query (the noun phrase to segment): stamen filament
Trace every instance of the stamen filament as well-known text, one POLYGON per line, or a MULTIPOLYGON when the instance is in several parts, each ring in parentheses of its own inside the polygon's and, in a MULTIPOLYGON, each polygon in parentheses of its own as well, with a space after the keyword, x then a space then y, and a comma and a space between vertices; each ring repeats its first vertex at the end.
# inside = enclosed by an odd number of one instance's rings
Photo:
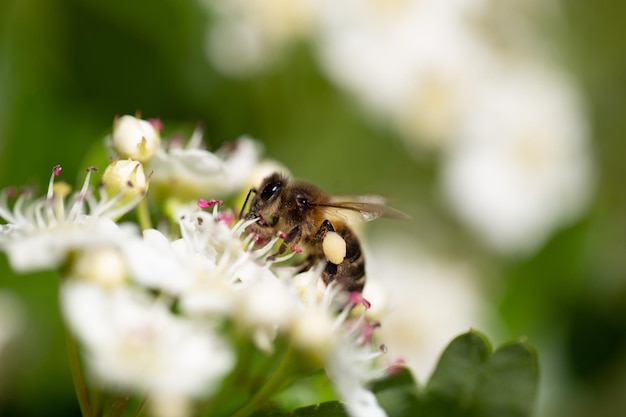
POLYGON ((201 147, 202 143, 203 129, 199 126, 197 126, 194 130, 191 137, 187 143, 185 147, 187 149, 196 149, 201 147))

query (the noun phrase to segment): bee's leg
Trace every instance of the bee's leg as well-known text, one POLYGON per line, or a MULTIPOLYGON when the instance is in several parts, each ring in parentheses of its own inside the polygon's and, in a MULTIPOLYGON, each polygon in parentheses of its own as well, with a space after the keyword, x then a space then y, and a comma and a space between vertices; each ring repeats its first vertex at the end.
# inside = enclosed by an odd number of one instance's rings
MULTIPOLYGON (((292 243, 298 243, 301 238, 301 226, 298 225, 291 229, 288 233, 284 235, 283 241, 278 250, 273 254, 268 257, 268 260, 275 260, 277 256, 281 255, 286 252, 288 246, 292 243)), ((295 250, 292 246, 292 250, 296 251, 295 250)))
MULTIPOLYGON (((315 241, 319 243, 323 242, 325 237, 328 232, 334 232, 335 228, 327 218, 322 224, 319 229, 316 233, 315 237, 315 241)), ((326 266, 323 273, 323 278, 326 284, 332 281, 337 273, 337 265, 327 260, 326 266)))
POLYGON ((288 246, 293 243, 295 244, 299 242, 301 238, 302 230, 301 226, 297 225, 288 232, 285 236, 282 243, 279 248, 277 254, 282 254, 286 251, 288 246))
POLYGON ((310 269, 320 261, 320 256, 318 255, 310 254, 299 266, 297 273, 299 273, 307 271, 310 269))
POLYGON ((334 227, 330 221, 326 219, 322 224, 319 229, 316 233, 315 237, 315 241, 319 243, 323 241, 325 237, 328 232, 333 232, 335 231, 334 227))

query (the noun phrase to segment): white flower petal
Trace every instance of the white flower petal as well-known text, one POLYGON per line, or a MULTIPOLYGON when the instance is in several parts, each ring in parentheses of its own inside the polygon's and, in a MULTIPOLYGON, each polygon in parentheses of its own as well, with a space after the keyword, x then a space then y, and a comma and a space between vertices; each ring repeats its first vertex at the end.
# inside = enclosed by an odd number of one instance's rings
POLYGON ((2 247, 7 254, 11 267, 17 272, 30 272, 47 269, 56 269, 64 262, 71 251, 100 246, 120 246, 129 236, 130 229, 120 229, 113 221, 103 218, 85 217, 74 223, 63 224, 53 228, 44 229, 37 231, 24 230, 20 227, 15 228, 5 237, 2 247))
POLYGON ((67 321, 78 339, 86 347, 88 364, 97 381, 106 387, 129 390, 139 393, 153 393, 167 395, 197 396, 210 394, 234 364, 234 355, 229 346, 209 329, 197 326, 183 318, 174 316, 164 304, 135 289, 122 287, 109 291, 103 291, 100 287, 87 283, 69 282, 62 289, 62 306, 67 321))
POLYGON ((170 242, 161 232, 153 229, 143 231, 143 239, 133 239, 126 242, 124 246, 124 254, 126 258, 131 278, 137 282, 148 287, 161 289, 171 294, 177 294, 190 285, 193 278, 184 264, 185 260, 180 258, 174 251, 170 242))

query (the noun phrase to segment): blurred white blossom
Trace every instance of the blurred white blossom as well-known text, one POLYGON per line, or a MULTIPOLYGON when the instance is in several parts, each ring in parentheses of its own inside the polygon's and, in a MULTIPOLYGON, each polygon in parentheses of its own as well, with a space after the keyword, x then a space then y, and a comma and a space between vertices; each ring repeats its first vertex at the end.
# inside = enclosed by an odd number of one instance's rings
POLYGON ((484 45, 474 36, 468 21, 468 15, 481 1, 371 1, 348 0, 340 2, 326 1, 321 9, 319 31, 316 38, 316 45, 321 64, 329 78, 352 94, 380 119, 390 121, 411 139, 441 141, 451 134, 472 95, 474 82, 483 74, 491 59, 484 45))
POLYGON ((443 160, 442 185, 451 207, 491 248, 504 253, 528 253, 538 248, 554 230, 566 224, 581 213, 589 199, 593 180, 593 169, 590 153, 589 132, 583 104, 573 85, 562 75, 549 70, 525 67, 512 70, 505 75, 493 78, 482 86, 481 101, 477 103, 462 125, 457 138, 446 151, 443 160))
POLYGON ((318 2, 314 0, 241 0, 222 1, 218 0, 202 0, 202 4, 216 17, 207 34, 207 54, 218 70, 231 76, 248 76, 265 69, 279 58, 285 48, 296 40, 308 36, 314 23, 315 11, 318 2))
MULTIPOLYGON (((559 1, 423 0, 321 0, 313 7, 297 8, 298 13, 310 13, 301 32, 282 31, 281 42, 268 42, 258 49, 258 60, 282 54, 288 42, 285 38, 306 35, 324 73, 339 88, 354 96, 368 114, 368 119, 393 128, 412 151, 423 153, 429 147, 442 153, 442 186, 453 211, 490 246, 503 253, 527 254, 538 248, 552 232, 580 214, 588 200, 594 176, 589 144, 588 116, 575 83, 553 59, 552 46, 546 42, 538 22, 559 18, 559 1)), ((237 28, 284 27, 297 20, 291 15, 273 10, 280 2, 264 2, 267 13, 259 13, 257 2, 241 0, 214 12, 215 27, 227 31, 237 28)), ((224 55, 216 65, 227 66, 242 63, 237 57, 224 55)), ((213 36, 210 42, 230 45, 213 36)), ((268 59, 264 65, 270 65, 275 59, 268 59)), ((294 2, 293 9, 304 2, 294 2)))
POLYGON ((100 384, 107 387, 143 394, 197 396, 208 395, 220 385, 221 380, 233 367, 235 358, 230 346, 210 328, 202 327, 184 318, 172 314, 170 307, 162 300, 152 298, 140 290, 129 287, 117 287, 109 292, 96 284, 70 280, 63 287, 61 292, 64 315, 74 333, 85 348, 89 369, 100 384))
POLYGON ((368 282, 363 295, 371 301, 375 315, 384 317, 379 333, 388 349, 387 359, 392 363, 399 361, 410 367, 421 382, 426 383, 444 347, 456 336, 472 328, 485 329, 494 326, 493 316, 487 308, 488 303, 483 299, 471 264, 458 260, 449 259, 421 247, 415 239, 400 234, 384 234, 369 240, 368 282))
POLYGON ((111 288, 122 285, 127 281, 128 274, 126 265, 121 252, 123 244, 128 239, 134 239, 134 235, 128 235, 117 247, 107 246, 88 248, 77 252, 73 261, 71 269, 71 274, 85 280, 94 282, 106 288, 111 288))
POLYGON ((301 303, 294 318, 290 325, 290 333, 295 347, 307 353, 307 358, 320 361, 334 385, 335 390, 345 405, 349 415, 353 417, 386 417, 386 413, 380 406, 374 394, 364 386, 364 382, 384 375, 382 366, 374 360, 386 351, 385 344, 375 344, 374 331, 380 324, 368 317, 370 302, 357 293, 347 294, 332 284, 320 291, 319 270, 301 274, 291 281, 299 291, 301 303))

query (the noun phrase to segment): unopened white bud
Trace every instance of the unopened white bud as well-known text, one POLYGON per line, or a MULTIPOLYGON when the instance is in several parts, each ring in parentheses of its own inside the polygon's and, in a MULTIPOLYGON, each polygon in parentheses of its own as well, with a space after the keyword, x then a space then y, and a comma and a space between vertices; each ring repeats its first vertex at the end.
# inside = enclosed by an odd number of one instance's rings
POLYGON ((262 326, 272 327, 277 326, 282 327, 290 320, 291 304, 290 294, 286 291, 277 283, 270 283, 266 282, 253 285, 241 292, 238 300, 237 311, 237 315, 243 324, 251 327, 262 326))
POLYGON ((160 146, 160 135, 157 122, 142 120, 129 115, 125 115, 114 121, 113 132, 111 138, 111 144, 114 150, 123 158, 128 158, 144 162, 149 161, 160 146))
POLYGON ((294 346, 310 354, 321 361, 333 347, 335 343, 335 335, 333 322, 329 316, 323 311, 309 311, 296 318, 292 324, 291 331, 291 336, 294 346))
POLYGON ((146 193, 148 188, 148 181, 144 173, 143 166, 139 161, 130 160, 116 160, 107 166, 102 176, 102 182, 105 191, 110 198, 119 198, 118 204, 122 205, 127 203, 146 193))
POLYGON ((126 281, 127 271, 124 261, 119 251, 113 248, 95 248, 79 254, 73 266, 73 275, 81 279, 88 280, 99 284, 106 288, 113 288, 122 284, 126 281))
POLYGON ((151 411, 151 415, 155 417, 189 417, 193 415, 193 405, 190 399, 184 396, 156 394, 150 397, 148 402, 149 410, 151 411))

